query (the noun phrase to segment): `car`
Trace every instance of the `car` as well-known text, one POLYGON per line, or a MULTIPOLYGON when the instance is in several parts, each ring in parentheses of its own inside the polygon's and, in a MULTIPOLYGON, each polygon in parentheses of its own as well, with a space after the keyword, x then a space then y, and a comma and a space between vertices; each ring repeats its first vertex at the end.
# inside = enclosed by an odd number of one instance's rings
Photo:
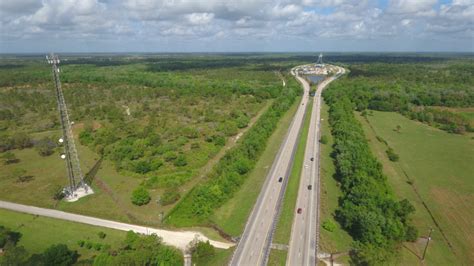
POLYGON ((281 183, 283 179, 283 177, 279 177, 278 182, 280 182, 281 183))
POLYGON ((311 157, 310 160, 313 161, 314 161, 314 157, 311 157))
POLYGON ((308 185, 307 187, 309 191, 310 190, 312 189, 312 185, 308 185))
POLYGON ((302 208, 298 208, 297 211, 298 214, 301 214, 302 212, 302 208))

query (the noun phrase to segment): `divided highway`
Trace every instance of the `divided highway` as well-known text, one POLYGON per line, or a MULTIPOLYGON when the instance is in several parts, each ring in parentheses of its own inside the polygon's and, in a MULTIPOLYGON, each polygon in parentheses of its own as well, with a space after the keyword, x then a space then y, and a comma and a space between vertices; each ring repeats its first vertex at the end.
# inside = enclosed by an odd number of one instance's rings
MULTIPOLYGON (((319 233, 319 172, 319 168, 320 160, 319 156, 320 120, 321 98, 322 91, 328 84, 346 72, 343 68, 337 67, 337 74, 334 76, 325 80, 318 85, 314 98, 307 141, 305 151, 305 155, 303 163, 298 194, 297 203, 295 209, 295 214, 292 227, 289 248, 286 265, 290 266, 295 265, 303 266, 304 265, 316 265, 319 233)), ((297 75, 297 78, 304 86, 309 88, 308 82, 297 75)))
MULTIPOLYGON (((280 203, 283 197, 288 178, 291 168, 300 130, 303 122, 306 106, 308 102, 309 86, 307 83, 302 83, 304 86, 304 94, 286 136, 274 161, 272 167, 267 176, 256 203, 250 215, 241 238, 231 260, 230 265, 264 265, 267 261, 270 249, 272 233, 275 226, 280 203)), ((294 69, 291 73, 294 74, 294 69)))

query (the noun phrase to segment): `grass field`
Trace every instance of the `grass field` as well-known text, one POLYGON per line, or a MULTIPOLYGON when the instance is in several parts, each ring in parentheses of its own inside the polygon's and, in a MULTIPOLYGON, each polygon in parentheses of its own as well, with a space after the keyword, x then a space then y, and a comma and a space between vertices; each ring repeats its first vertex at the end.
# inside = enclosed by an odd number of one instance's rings
POLYGON ((237 236, 241 234, 243 230, 248 217, 260 192, 260 189, 279 149, 281 143, 287 132, 289 126, 300 102, 300 98, 298 98, 288 112, 284 115, 276 129, 268 141, 266 148, 260 158, 255 167, 249 175, 245 182, 232 198, 228 201, 220 208, 215 211, 211 218, 212 221, 225 231, 232 235, 237 236))
MULTIPOLYGON (((385 112, 374 112, 367 117, 370 124, 361 117, 357 115, 363 126, 373 151, 383 165, 384 170, 391 185, 399 198, 407 198, 415 205, 416 212, 413 218, 421 237, 426 237, 430 228, 434 229, 426 257, 425 263, 429 265, 472 265, 474 261, 474 188, 473 176, 474 170, 474 141, 471 135, 463 135, 451 134, 408 119, 397 113, 385 112), (376 136, 383 138, 400 156, 399 162, 390 162, 385 153, 387 145, 377 140, 376 136), (395 129, 398 124, 401 128, 399 133, 395 129)), ((423 251, 425 240, 419 240, 416 244, 406 243, 402 249, 401 264, 407 265, 422 264, 419 259, 423 251)))
POLYGON ((71 250, 77 250, 80 255, 79 260, 85 260, 91 258, 99 252, 89 248, 81 247, 76 243, 80 240, 90 241, 90 242, 110 245, 113 248, 117 248, 125 238, 126 232, 82 224, 44 217, 21 213, 0 209, 0 224, 9 228, 14 231, 20 232, 23 235, 17 245, 23 246, 30 254, 42 252, 51 245, 61 243, 66 244, 71 250), (104 232, 107 236, 103 239, 99 239, 98 232, 104 232))
MULTIPOLYGON (((320 229, 319 251, 327 253, 345 252, 349 251, 352 239, 348 233, 341 228, 334 218, 335 211, 338 206, 338 198, 342 195, 336 180, 333 177, 335 173, 335 166, 331 154, 333 151, 333 138, 330 129, 328 119, 328 111, 329 107, 323 102, 321 116, 321 136, 326 136, 328 140, 327 144, 321 144, 321 153, 320 158, 321 162, 320 175, 321 180, 320 185, 320 229), (332 233, 321 227, 324 221, 332 223, 337 226, 332 233)), ((347 256, 343 257, 340 257, 335 261, 340 262, 342 260, 347 259, 347 256)))
POLYGON ((287 251, 272 249, 269 256, 268 265, 271 266, 284 266, 286 263, 287 251))

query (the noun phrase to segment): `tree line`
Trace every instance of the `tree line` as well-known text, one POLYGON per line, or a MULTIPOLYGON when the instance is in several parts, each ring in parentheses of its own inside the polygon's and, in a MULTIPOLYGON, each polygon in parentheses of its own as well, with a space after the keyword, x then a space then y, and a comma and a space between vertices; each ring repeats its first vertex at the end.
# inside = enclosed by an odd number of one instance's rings
POLYGON ((339 200, 339 205, 335 213, 336 219, 342 226, 354 239, 353 247, 350 253, 352 263, 359 265, 378 265, 386 263, 393 258, 403 241, 415 241, 418 235, 417 230, 410 222, 410 216, 415 210, 412 204, 406 199, 400 201, 396 199, 383 173, 381 165, 371 152, 362 128, 353 113, 355 106, 350 100, 348 96, 342 96, 339 87, 332 87, 324 92, 324 98, 330 107, 329 114, 329 121, 334 139, 334 152, 333 156, 336 167, 335 179, 340 183, 342 194, 339 200))

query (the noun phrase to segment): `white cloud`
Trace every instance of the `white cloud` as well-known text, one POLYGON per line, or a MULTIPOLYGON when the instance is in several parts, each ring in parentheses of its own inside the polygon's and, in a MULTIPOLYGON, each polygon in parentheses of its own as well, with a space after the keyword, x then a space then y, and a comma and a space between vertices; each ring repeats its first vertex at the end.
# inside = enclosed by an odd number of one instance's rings
POLYGON ((436 0, 391 0, 389 6, 389 11, 395 13, 412 13, 425 12, 431 10, 437 2, 436 0))
POLYGON ((0 16, 0 44, 6 40, 70 39, 81 38, 92 42, 107 39, 147 40, 152 43, 166 37, 168 41, 181 38, 198 42, 203 39, 225 40, 231 42, 235 39, 246 40, 252 43, 261 41, 284 40, 343 40, 347 42, 354 40, 381 40, 402 38, 423 39, 431 40, 447 36, 460 39, 472 38, 474 19, 474 0, 455 0, 451 3, 441 5, 436 9, 436 0, 391 0, 385 10, 373 0, 234 0, 230 1, 214 0, 126 0, 122 2, 115 0, 102 1, 98 0, 45 0, 39 1, 27 0, 1 1, 0 16))
POLYGON ((194 13, 186 15, 186 17, 191 24, 196 25, 201 25, 210 23, 213 19, 214 18, 214 14, 212 13, 194 13))

